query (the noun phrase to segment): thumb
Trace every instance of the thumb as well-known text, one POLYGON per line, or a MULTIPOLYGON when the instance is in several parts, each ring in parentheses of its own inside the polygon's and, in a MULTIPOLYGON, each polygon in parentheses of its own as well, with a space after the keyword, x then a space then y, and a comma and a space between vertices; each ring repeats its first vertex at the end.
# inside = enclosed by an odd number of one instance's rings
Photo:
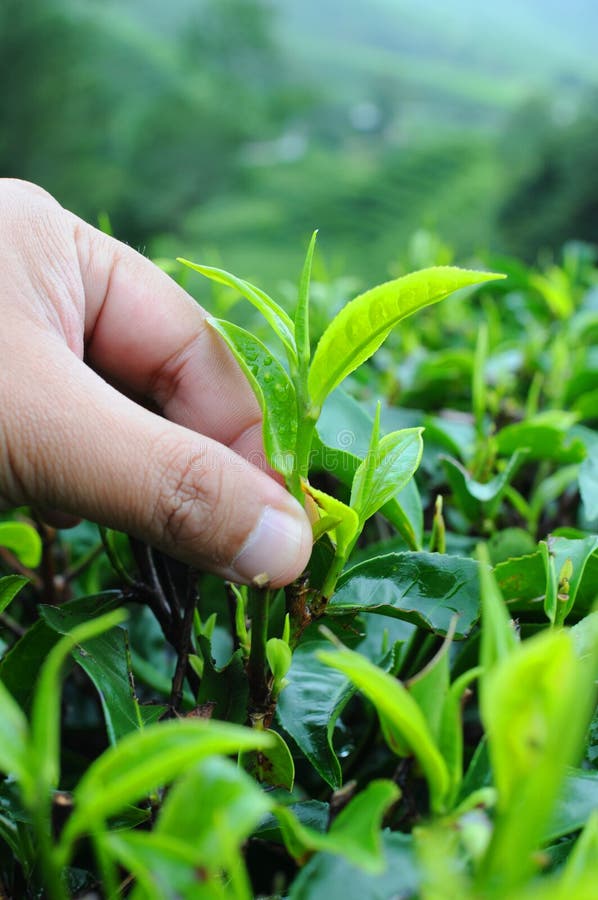
POLYGON ((36 503, 60 509, 130 533, 188 563, 213 571, 228 579, 248 583, 257 575, 266 574, 273 588, 284 585, 300 574, 309 559, 312 541, 311 529, 302 507, 281 486, 250 463, 216 441, 164 419, 139 406, 106 383, 57 340, 45 333, 32 342, 31 331, 28 336, 28 359, 15 378, 11 408, 4 410, 7 478, 3 477, 0 454, 0 485, 8 483, 8 496, 18 503, 36 503))

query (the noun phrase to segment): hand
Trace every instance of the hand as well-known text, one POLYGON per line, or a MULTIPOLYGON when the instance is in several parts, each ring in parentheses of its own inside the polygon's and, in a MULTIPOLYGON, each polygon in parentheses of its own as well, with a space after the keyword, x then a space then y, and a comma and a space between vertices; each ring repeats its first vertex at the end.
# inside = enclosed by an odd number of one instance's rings
POLYGON ((42 189, 24 182, 0 179, 0 503, 5 507, 27 504, 59 509, 130 533, 182 560, 242 583, 266 572, 273 587, 285 584, 301 573, 311 553, 311 528, 301 507, 265 469, 261 436, 261 414, 255 398, 227 348, 205 322, 206 314, 180 287, 140 254, 96 230, 64 209, 42 189))

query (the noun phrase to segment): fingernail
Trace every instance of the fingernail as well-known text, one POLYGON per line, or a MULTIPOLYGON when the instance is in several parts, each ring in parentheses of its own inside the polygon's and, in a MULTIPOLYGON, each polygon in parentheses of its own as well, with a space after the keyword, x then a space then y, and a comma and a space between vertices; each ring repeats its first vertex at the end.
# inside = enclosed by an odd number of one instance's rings
POLYGON ((299 566, 307 563, 306 533, 308 529, 302 523, 300 518, 271 507, 266 507, 258 523, 233 561, 232 567, 242 581, 251 582, 256 576, 267 575, 269 582, 278 585, 284 584, 300 573, 299 566))

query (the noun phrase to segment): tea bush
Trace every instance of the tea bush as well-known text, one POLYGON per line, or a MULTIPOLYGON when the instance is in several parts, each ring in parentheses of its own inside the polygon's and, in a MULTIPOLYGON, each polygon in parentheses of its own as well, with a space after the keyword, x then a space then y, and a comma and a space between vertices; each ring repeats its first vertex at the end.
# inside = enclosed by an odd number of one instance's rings
MULTIPOLYGON (((445 266, 427 268, 366 291, 329 318, 333 300, 348 284, 310 285, 315 234, 310 242, 292 314, 259 288, 218 268, 187 263, 214 283, 212 326, 230 346, 261 404, 267 460, 311 511, 315 544, 307 572, 285 590, 270 590, 267 573, 245 588, 193 570, 126 536, 84 522, 71 531, 54 531, 25 508, 0 521, 0 726, 0 893, 9 897, 248 898, 254 896, 316 899, 332 894, 352 898, 591 898, 598 874, 598 729, 594 689, 598 665, 598 468, 598 274, 590 247, 567 245, 560 262, 535 271, 510 258, 488 261, 508 277, 445 266), (266 321, 243 328, 222 316, 240 296, 250 301, 266 321)), ((192 287, 191 274, 181 267, 177 275, 192 287)))

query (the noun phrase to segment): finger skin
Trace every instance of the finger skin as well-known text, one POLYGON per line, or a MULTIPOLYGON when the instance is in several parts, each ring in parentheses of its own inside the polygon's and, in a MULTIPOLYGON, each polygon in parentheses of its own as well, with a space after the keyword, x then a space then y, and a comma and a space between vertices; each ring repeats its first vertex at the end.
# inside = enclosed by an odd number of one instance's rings
POLYGON ((290 582, 308 562, 312 533, 302 508, 276 481, 243 458, 263 460, 260 413, 252 393, 227 348, 205 323, 206 313, 163 273, 135 251, 101 234, 61 208, 48 194, 28 184, 0 179, 0 314, 7 325, 0 334, 0 353, 5 363, 0 372, 0 503, 36 503, 125 530, 183 560, 245 583, 265 571, 274 587, 290 582), (161 417, 123 394, 106 380, 121 385, 128 394, 150 398, 168 418, 161 417))

